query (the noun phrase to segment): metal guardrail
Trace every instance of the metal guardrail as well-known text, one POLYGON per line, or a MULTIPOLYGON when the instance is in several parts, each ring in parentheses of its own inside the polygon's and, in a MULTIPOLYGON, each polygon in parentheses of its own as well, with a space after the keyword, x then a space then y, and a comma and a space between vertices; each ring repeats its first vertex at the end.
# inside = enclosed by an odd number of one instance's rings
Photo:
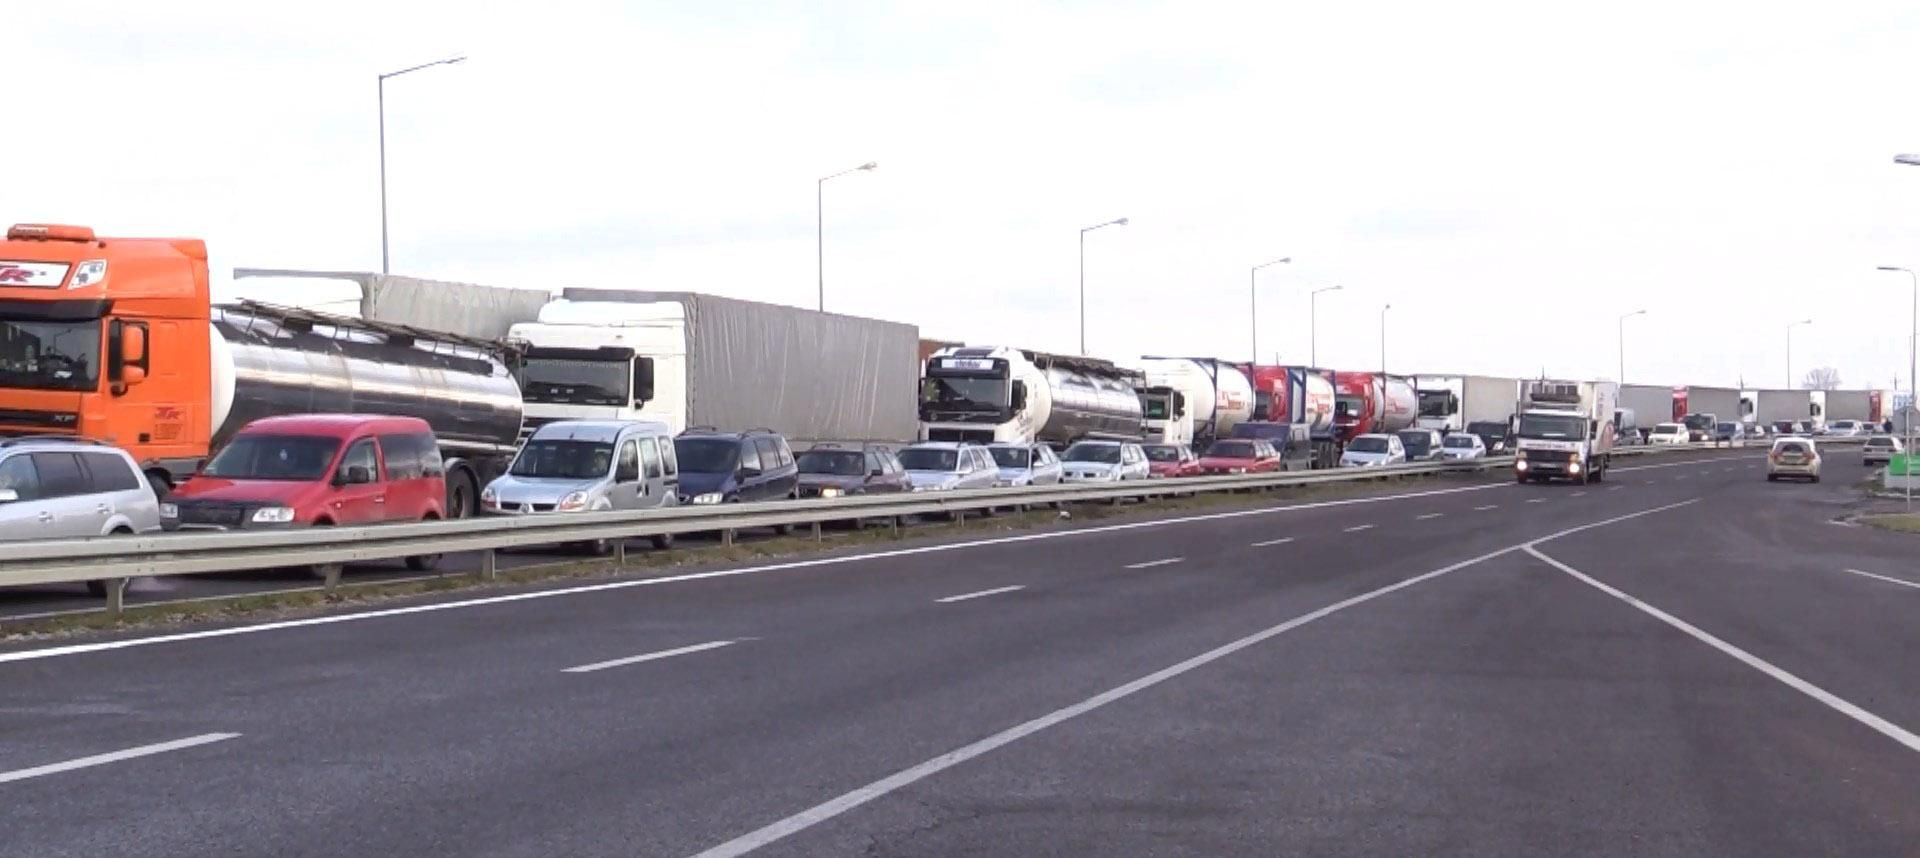
MULTIPOLYGON (((495 577, 495 552, 504 548, 613 540, 617 556, 624 558, 625 540, 660 535, 721 531, 730 540, 733 531, 748 528, 818 524, 863 519, 966 514, 1023 506, 1141 499, 1208 492, 1230 492, 1445 473, 1485 471, 1511 466, 1511 455, 1472 460, 1428 462, 1393 466, 1142 480, 1111 483, 1068 483, 1050 486, 926 492, 704 506, 683 506, 660 510, 566 513, 299 530, 145 535, 7 544, 0 560, 0 587, 207 573, 279 567, 340 564, 470 551, 482 553, 481 577, 495 577)), ((1628 456, 1706 449, 1706 444, 1621 447, 1613 455, 1628 456)), ((119 609, 120 587, 109 586, 109 610, 119 609)))

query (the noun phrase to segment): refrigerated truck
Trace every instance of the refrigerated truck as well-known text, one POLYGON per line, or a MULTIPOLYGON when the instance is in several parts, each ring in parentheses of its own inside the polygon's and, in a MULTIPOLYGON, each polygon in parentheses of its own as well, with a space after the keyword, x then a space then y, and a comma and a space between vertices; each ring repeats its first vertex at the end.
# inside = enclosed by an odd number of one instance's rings
POLYGON ((1510 423, 1513 417, 1513 408, 1518 396, 1520 380, 1516 378, 1469 375, 1422 375, 1412 378, 1417 400, 1416 427, 1440 431, 1445 434, 1464 430, 1470 424, 1487 422, 1510 423))
POLYGON ((915 437, 919 336, 913 325, 696 293, 570 288, 541 308, 536 321, 513 324, 508 337, 526 348, 520 383, 527 410, 526 433, 555 420, 655 420, 677 433, 691 427, 711 427, 725 431, 768 428, 796 441, 906 441, 915 437))
POLYGON ((1515 477, 1517 482, 1546 481, 1563 477, 1583 483, 1605 479, 1617 433, 1613 421, 1618 407, 1618 384, 1608 381, 1569 381, 1542 379, 1525 382, 1517 408, 1515 477))

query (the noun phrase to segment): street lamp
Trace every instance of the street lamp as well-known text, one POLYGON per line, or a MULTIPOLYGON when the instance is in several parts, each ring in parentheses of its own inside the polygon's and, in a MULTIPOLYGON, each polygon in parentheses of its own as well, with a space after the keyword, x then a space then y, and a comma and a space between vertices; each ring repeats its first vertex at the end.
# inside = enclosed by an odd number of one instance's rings
POLYGON ((1109 221, 1080 229, 1079 260, 1079 306, 1080 352, 1081 356, 1087 355, 1085 317, 1085 239, 1088 232, 1111 226, 1125 226, 1130 222, 1125 216, 1109 221))
POLYGON ((1391 308, 1391 303, 1383 305, 1380 316, 1380 330, 1381 372, 1383 380, 1387 373, 1386 348, 1386 325, 1387 313, 1391 308))
POLYGON ((1314 290, 1310 293, 1310 365, 1317 367, 1317 295, 1323 292, 1343 290, 1342 285, 1334 285, 1314 290))
POLYGON ((389 253, 384 120, 384 84, 387 79, 434 66, 455 64, 465 60, 466 56, 459 56, 426 63, 401 70, 378 75, 379 141, 379 154, 382 238, 382 274, 389 273, 389 253))
MULTIPOLYGON (((1920 361, 1916 361, 1916 353, 1920 348, 1920 278, 1909 268, 1890 266, 1878 266, 1879 271, 1895 271, 1907 273, 1913 286, 1913 317, 1910 323, 1909 354, 1910 367, 1909 372, 1909 413, 1904 416, 1906 443, 1904 448, 1908 455, 1910 463, 1915 461, 1913 449, 1914 431, 1915 411, 1920 411, 1920 395, 1916 395, 1915 370, 1920 368, 1920 361)), ((1906 483, 1907 505, 1911 507, 1912 493, 1913 469, 1910 464, 1906 483)), ((1896 163, 1916 163, 1900 160, 1912 156, 1896 156, 1896 163)))
POLYGON ((1791 390, 1796 388, 1792 376, 1791 353, 1792 332, 1795 327, 1813 324, 1810 318, 1789 324, 1786 331, 1786 354, 1788 383, 1787 388, 1791 390))
POLYGON ((1288 264, 1292 261, 1289 256, 1253 266, 1250 270, 1250 320, 1252 337, 1250 365, 1258 363, 1257 333, 1257 292, 1255 288, 1257 272, 1266 267, 1281 264, 1288 264))
POLYGON ((1618 354, 1619 358, 1619 375, 1618 380, 1620 384, 1625 384, 1624 360, 1624 321, 1629 318, 1644 315, 1649 311, 1645 309, 1640 309, 1620 316, 1618 320, 1619 336, 1618 354))
POLYGON ((857 167, 846 170, 821 178, 817 182, 816 209, 817 241, 818 309, 824 313, 824 208, 823 204, 824 184, 828 180, 860 171, 871 171, 877 168, 877 162, 870 161, 857 167))

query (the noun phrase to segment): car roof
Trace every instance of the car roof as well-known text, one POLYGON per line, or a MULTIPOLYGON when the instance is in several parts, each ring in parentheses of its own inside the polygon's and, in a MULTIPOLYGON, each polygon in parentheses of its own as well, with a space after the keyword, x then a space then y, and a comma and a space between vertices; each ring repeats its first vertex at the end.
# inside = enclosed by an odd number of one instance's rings
POLYGON ((88 451, 125 453, 118 448, 100 441, 76 436, 44 435, 32 435, 0 439, 0 450, 21 448, 46 449, 69 451, 88 451))
POLYGON ((1790 444, 1803 444, 1809 446, 1814 446, 1814 439, 1798 436, 1776 438, 1773 442, 1774 446, 1778 446, 1790 444))
POLYGON ((1364 438, 1389 439, 1395 437, 1395 436, 1382 433, 1367 433, 1355 437, 1355 441, 1364 438))
POLYGON ((902 448, 903 450, 916 449, 955 450, 965 448, 984 448, 984 446, 974 442, 936 441, 920 441, 902 448))
POLYGON ((537 440, 566 439, 570 440, 615 441, 624 431, 652 435, 671 435, 671 429, 666 423, 655 421, 590 420, 565 420, 544 424, 537 429, 530 438, 537 440))
POLYGON ((239 433, 270 432, 344 438, 362 431, 375 432, 431 432, 430 424, 419 418, 387 415, 335 414, 306 414, 268 417, 254 420, 242 428, 239 433))

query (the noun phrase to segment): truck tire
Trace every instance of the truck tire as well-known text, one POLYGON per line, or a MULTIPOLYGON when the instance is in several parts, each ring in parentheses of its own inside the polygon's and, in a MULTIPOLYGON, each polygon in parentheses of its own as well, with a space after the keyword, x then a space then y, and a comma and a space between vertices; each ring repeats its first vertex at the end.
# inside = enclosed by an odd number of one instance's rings
POLYGON ((446 475, 445 516, 451 520, 477 516, 477 490, 474 477, 470 471, 464 468, 449 471, 446 475))

